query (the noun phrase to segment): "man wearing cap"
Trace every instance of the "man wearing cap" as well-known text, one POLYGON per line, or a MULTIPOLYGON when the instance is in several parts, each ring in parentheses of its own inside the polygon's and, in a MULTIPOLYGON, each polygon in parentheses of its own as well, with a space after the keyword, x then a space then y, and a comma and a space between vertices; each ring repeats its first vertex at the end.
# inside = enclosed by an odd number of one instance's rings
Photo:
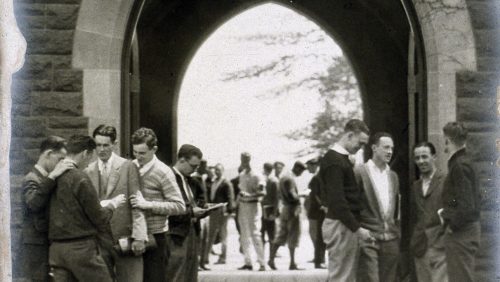
POLYGON ((290 261, 289 270, 299 270, 295 262, 295 250, 298 245, 300 237, 300 219, 301 205, 295 178, 300 176, 306 169, 306 166, 301 162, 297 161, 294 165, 290 174, 286 174, 281 177, 279 183, 279 191, 282 202, 282 207, 280 213, 280 220, 278 234, 274 240, 271 248, 270 257, 268 264, 274 271, 276 268, 274 261, 278 248, 287 242, 290 254, 290 261))
POLYGON ((253 270, 250 248, 253 245, 257 254, 258 260, 260 266, 259 271, 265 271, 265 262, 263 245, 260 232, 261 226, 262 209, 260 203, 263 197, 266 193, 264 187, 265 185, 264 178, 252 170, 250 164, 251 157, 249 153, 246 152, 241 154, 241 166, 243 169, 239 176, 239 182, 240 192, 238 196, 239 209, 238 214, 238 220, 241 232, 240 240, 245 258, 245 263, 239 270, 253 270))
POLYGON ((313 176, 308 185, 310 192, 307 200, 308 204, 306 205, 307 211, 307 215, 309 222, 309 232, 314 248, 314 261, 315 268, 327 268, 323 265, 325 261, 325 243, 324 245, 321 229, 325 216, 324 212, 321 208, 321 202, 320 181, 316 174, 319 167, 319 160, 315 158, 306 162, 307 169, 313 176))

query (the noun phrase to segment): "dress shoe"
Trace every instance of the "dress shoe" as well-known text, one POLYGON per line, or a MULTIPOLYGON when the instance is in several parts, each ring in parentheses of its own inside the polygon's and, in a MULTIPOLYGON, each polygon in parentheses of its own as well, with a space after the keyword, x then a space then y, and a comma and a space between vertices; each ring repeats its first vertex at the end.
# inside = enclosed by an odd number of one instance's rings
POLYGON ((216 262, 214 263, 218 265, 222 264, 226 264, 226 261, 224 259, 220 259, 216 262))
POLYGON ((292 264, 289 266, 289 270, 305 270, 301 268, 298 268, 296 264, 292 264))
POLYGON ((238 270, 248 270, 252 271, 253 270, 253 266, 251 265, 245 265, 247 264, 243 265, 243 266, 238 268, 238 270))
POLYGON ((274 261, 270 261, 272 260, 268 261, 268 263, 267 263, 269 267, 273 270, 277 270, 277 269, 275 265, 274 261))
POLYGON ((260 271, 266 271, 266 269, 265 265, 260 265, 259 270, 260 271))
POLYGON ((320 264, 315 264, 315 269, 326 269, 326 266, 322 263, 320 264))
POLYGON ((205 271, 207 271, 211 270, 207 265, 203 264, 199 266, 201 267, 200 268, 205 271))

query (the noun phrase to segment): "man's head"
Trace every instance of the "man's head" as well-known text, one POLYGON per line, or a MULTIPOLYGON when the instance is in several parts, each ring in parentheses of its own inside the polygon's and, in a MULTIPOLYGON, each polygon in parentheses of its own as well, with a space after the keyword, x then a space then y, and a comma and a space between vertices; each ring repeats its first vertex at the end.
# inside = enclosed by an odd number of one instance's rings
POLYGON ((219 179, 223 176, 224 172, 224 166, 222 164, 218 163, 219 164, 216 164, 214 168, 215 168, 215 171, 214 172, 217 179, 219 179))
POLYGON ((372 158, 375 163, 383 163, 388 164, 392 157, 394 148, 394 144, 392 136, 388 133, 384 132, 377 132, 372 136, 371 147, 373 153, 372 158))
POLYGON ((208 166, 207 160, 203 159, 200 162, 200 163, 196 170, 200 175, 208 174, 210 170, 210 168, 208 166))
POLYGON ((316 171, 319 165, 319 160, 318 158, 314 158, 309 160, 306 162, 307 169, 309 172, 314 174, 316 171))
POLYGON ((40 149, 40 155, 37 163, 44 168, 47 172, 51 172, 55 167, 58 162, 65 158, 67 153, 65 141, 63 138, 56 136, 50 136, 41 142, 40 149))
POLYGON ((180 148, 177 155, 177 161, 174 167, 181 173, 185 176, 191 175, 196 169, 200 165, 203 155, 200 149, 192 145, 188 144, 183 144, 180 148))
POLYGON ((303 172, 307 169, 305 164, 299 161, 296 161, 293 166, 292 168, 292 172, 297 176, 301 176, 303 172))
POLYGON ((245 169, 250 168, 251 154, 248 152, 242 152, 240 156, 241 165, 240 166, 241 170, 245 169))
POLYGON ((443 131, 445 139, 445 153, 452 153, 465 146, 466 141, 468 133, 467 129, 463 125, 462 123, 456 122, 449 122, 443 127, 443 131))
POLYGON ((340 142, 343 147, 351 154, 355 154, 359 149, 368 143, 369 131, 368 127, 363 121, 356 119, 351 119, 346 123, 342 137, 340 142))
POLYGON ((284 163, 280 161, 276 161, 274 164, 274 166, 275 174, 278 178, 279 176, 282 172, 284 168, 285 164, 284 163))
POLYGON ((68 157, 72 159, 76 163, 78 167, 82 169, 86 167, 91 160, 93 156, 94 150, 96 148, 96 144, 94 140, 89 136, 78 135, 74 135, 70 137, 66 145, 68 157))
POLYGON ((433 144, 429 142, 426 141, 416 144, 413 150, 414 156, 414 161, 418 168, 421 174, 431 174, 435 170, 436 166, 435 164, 436 160, 436 150, 433 144))
POLYGON ((143 127, 135 131, 132 136, 131 139, 133 147, 133 154, 137 161, 141 166, 146 164, 152 160, 158 148, 157 143, 158 141, 155 132, 151 129, 143 127))
POLYGON ((116 140, 117 134, 116 128, 112 126, 101 124, 93 132, 93 137, 96 143, 96 152, 99 159, 104 162, 107 162, 111 156, 114 149, 115 149, 117 142, 116 140))
POLYGON ((272 172, 273 168, 273 164, 268 162, 267 162, 263 164, 263 174, 267 176, 269 176, 272 172))

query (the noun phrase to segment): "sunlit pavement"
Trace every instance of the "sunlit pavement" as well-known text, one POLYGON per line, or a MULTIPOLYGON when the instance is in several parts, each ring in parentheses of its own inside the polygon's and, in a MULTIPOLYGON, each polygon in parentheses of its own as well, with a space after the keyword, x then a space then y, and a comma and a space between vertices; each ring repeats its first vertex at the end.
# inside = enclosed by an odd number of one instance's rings
MULTIPOLYGON (((296 260, 298 267, 305 270, 288 271, 289 263, 289 256, 288 249, 285 245, 279 249, 275 263, 278 270, 272 270, 266 265, 266 271, 262 272, 258 270, 259 266, 256 260, 255 254, 253 255, 254 261, 253 271, 243 270, 236 270, 244 264, 243 255, 239 253, 239 238, 234 221, 231 217, 228 224, 228 250, 226 264, 220 265, 214 264, 219 257, 211 254, 209 263, 210 271, 199 271, 199 281, 206 282, 236 281, 238 282, 257 281, 261 282, 274 281, 326 281, 327 273, 327 269, 315 269, 314 264, 309 262, 312 260, 314 251, 312 243, 309 236, 307 219, 303 218, 302 223, 302 234, 299 247, 296 251, 296 260)), ((265 243, 266 263, 269 256, 269 245, 265 243)), ((220 251, 220 246, 216 245, 214 249, 218 254, 220 251)))

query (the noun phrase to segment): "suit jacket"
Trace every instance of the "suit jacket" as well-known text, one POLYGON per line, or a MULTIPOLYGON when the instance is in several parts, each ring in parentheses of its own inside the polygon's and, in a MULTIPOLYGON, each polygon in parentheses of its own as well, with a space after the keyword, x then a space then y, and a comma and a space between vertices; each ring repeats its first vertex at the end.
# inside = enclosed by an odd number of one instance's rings
POLYGON ((22 235, 22 244, 46 245, 48 249, 48 225, 49 221, 48 216, 48 205, 52 191, 56 188, 56 181, 42 175, 35 167, 24 177, 23 188, 23 212, 22 235))
POLYGON ((444 234, 437 211, 442 207, 442 195, 443 183, 446 176, 439 171, 436 171, 432 178, 426 195, 424 196, 422 188, 422 179, 415 181, 410 192, 411 209, 413 230, 410 242, 410 246, 415 256, 419 257, 424 255, 428 247, 433 247, 440 248, 444 247, 443 242, 443 236, 444 234))
MULTIPOLYGON (((185 188, 183 184, 182 177, 175 169, 173 169, 176 179, 177 183, 179 187, 183 198, 185 202, 186 206, 187 213, 182 215, 169 216, 168 221, 169 228, 168 229, 168 234, 174 236, 180 244, 186 238, 190 230, 191 224, 193 224, 197 235, 199 235, 201 228, 200 224, 199 219, 194 217, 193 212, 193 206, 190 202, 185 192, 185 188)), ((205 197, 204 190, 201 183, 194 178, 190 177, 185 177, 186 184, 188 185, 187 189, 191 189, 193 196, 197 206, 201 207, 205 207, 205 197)))
POLYGON ((216 188, 214 187, 216 182, 212 183, 212 185, 208 186, 207 187, 207 198, 209 203, 222 203, 227 202, 227 212, 231 212, 234 207, 234 192, 233 187, 230 181, 224 178, 217 188, 216 193, 215 191, 214 199, 211 198, 212 193, 212 189, 216 188))
POLYGON ((390 202, 388 214, 383 216, 379 203, 375 189, 366 163, 355 168, 355 173, 358 185, 363 192, 361 197, 363 208, 360 221, 362 227, 368 229, 377 240, 391 240, 400 237, 399 220, 399 181, 395 172, 390 169, 389 178, 389 186, 390 184, 389 196, 390 202))
POLYGON ((448 174, 444 183, 442 195, 444 209, 442 215, 446 223, 453 231, 457 231, 471 223, 478 221, 480 217, 480 205, 481 203, 479 187, 479 180, 465 149, 461 149, 452 156, 448 162, 448 174))
MULTIPOLYGON (((137 168, 132 162, 114 154, 114 159, 110 169, 107 187, 107 192, 104 198, 99 200, 105 200, 110 199, 120 194, 124 194, 127 199, 140 190, 140 180, 137 168)), ((131 237, 140 240, 147 240, 147 226, 144 213, 139 209, 133 209, 129 202, 115 210, 113 216, 110 221, 111 231, 115 242, 122 237, 131 237)), ((98 194, 99 192, 99 170, 97 160, 88 166, 85 170, 89 177, 98 194)))

